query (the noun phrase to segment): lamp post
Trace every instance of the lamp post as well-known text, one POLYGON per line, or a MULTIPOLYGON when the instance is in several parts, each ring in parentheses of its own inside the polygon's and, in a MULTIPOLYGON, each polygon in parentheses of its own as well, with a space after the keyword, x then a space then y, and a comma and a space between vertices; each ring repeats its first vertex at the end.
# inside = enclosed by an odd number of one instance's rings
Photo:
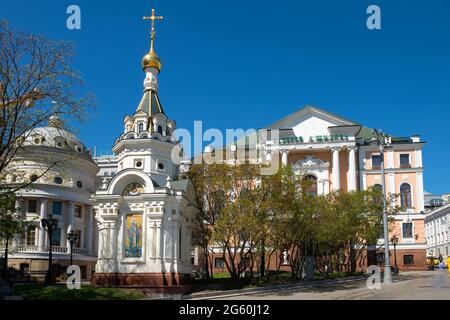
POLYGON ((74 242, 75 244, 78 240, 78 235, 72 230, 67 234, 67 238, 69 242, 70 246, 70 265, 73 265, 73 250, 74 242))
POLYGON ((48 270, 46 274, 45 279, 46 284, 51 284, 53 281, 52 260, 52 238, 53 232, 57 229, 58 225, 58 220, 54 218, 52 214, 49 214, 47 219, 43 218, 41 222, 43 229, 47 232, 49 241, 49 257, 48 270))
POLYGON ((396 245, 397 245, 399 240, 397 236, 394 235, 391 239, 391 241, 394 247, 394 274, 398 274, 399 272, 399 270, 397 264, 396 249, 396 245))
POLYGON ((379 147, 381 158, 381 162, 380 166, 381 168, 381 178, 383 198, 383 226, 384 232, 385 254, 384 282, 386 284, 392 284, 392 278, 390 262, 389 247, 389 233, 388 224, 387 207, 386 194, 385 179, 384 156, 384 150, 391 147, 388 140, 388 136, 380 131, 373 129, 373 135, 371 141, 376 142, 379 147))

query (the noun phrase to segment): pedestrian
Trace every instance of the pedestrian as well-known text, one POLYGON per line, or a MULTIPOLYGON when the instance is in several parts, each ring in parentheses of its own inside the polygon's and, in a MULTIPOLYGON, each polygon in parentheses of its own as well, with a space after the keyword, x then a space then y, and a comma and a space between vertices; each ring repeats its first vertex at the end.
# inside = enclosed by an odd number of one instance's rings
POLYGON ((439 270, 443 270, 443 264, 444 266, 443 259, 442 255, 439 255, 439 270))
POLYGON ((448 256, 447 259, 447 266, 449 273, 450 271, 450 256, 448 256))

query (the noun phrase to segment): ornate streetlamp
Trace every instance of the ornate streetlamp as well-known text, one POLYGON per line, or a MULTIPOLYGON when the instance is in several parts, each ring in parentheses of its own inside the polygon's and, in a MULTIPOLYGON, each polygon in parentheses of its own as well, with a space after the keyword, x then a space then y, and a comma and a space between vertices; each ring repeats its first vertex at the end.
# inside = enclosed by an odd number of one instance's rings
POLYGON ((70 265, 73 265, 73 250, 74 242, 75 244, 78 240, 78 236, 77 233, 76 233, 72 230, 67 234, 67 238, 70 244, 70 265))
POLYGON ((390 241, 391 241, 394 247, 394 274, 398 274, 399 272, 399 270, 397 264, 396 249, 396 245, 397 245, 399 240, 397 236, 394 235, 391 239, 390 241))
POLYGON ((380 163, 381 171, 381 178, 383 198, 383 224, 384 232, 385 254, 384 282, 384 283, 388 284, 392 283, 392 278, 390 262, 389 247, 389 232, 388 225, 387 206, 386 195, 385 178, 384 157, 384 153, 386 149, 390 149, 392 147, 389 142, 389 137, 380 130, 373 129, 371 142, 376 142, 379 147, 381 158, 381 165, 380 163))
POLYGON ((53 281, 52 259, 52 238, 53 232, 57 229, 58 225, 58 220, 54 218, 52 214, 49 214, 47 218, 48 219, 41 219, 41 223, 44 230, 47 232, 49 241, 49 257, 48 270, 46 274, 45 279, 46 284, 51 284, 53 281))

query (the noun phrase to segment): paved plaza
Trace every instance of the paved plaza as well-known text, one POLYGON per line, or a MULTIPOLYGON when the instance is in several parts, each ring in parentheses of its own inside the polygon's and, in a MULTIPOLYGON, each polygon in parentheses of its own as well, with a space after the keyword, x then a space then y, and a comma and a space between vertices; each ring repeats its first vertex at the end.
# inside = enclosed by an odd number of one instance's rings
POLYGON ((450 273, 445 270, 444 271, 436 270, 437 271, 415 272, 402 273, 401 275, 394 277, 394 283, 388 286, 383 285, 381 289, 368 289, 366 285, 366 280, 360 280, 351 282, 336 284, 316 285, 308 287, 289 289, 278 292, 262 293, 247 295, 243 295, 228 297, 217 297, 217 299, 232 300, 395 300, 414 299, 437 300, 450 300, 450 273))

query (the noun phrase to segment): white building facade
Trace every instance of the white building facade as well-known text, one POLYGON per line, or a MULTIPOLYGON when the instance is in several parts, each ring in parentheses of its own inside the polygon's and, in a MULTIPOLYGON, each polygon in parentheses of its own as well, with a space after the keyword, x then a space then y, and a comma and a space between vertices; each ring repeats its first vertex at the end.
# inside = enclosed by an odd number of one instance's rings
POLYGON ((47 270, 50 242, 52 243, 54 270, 56 276, 64 274, 66 268, 70 263, 70 255, 73 255, 73 264, 80 266, 82 279, 90 279, 97 259, 97 246, 96 227, 90 198, 95 189, 94 182, 98 169, 86 147, 72 134, 63 129, 62 122, 53 117, 50 121, 49 126, 37 128, 24 134, 24 143, 11 163, 8 170, 9 174, 8 179, 11 184, 28 182, 32 183, 17 193, 19 213, 28 225, 24 236, 16 238, 10 250, 8 262, 9 267, 19 270, 26 276, 42 278, 47 270), (50 240, 40 221, 50 215, 58 220, 58 226, 50 240), (72 250, 66 235, 72 231, 78 236, 72 250))
POLYGON ((450 241, 449 237, 450 229, 450 203, 443 206, 428 213, 425 219, 425 226, 427 242, 427 255, 438 259, 441 255, 446 263, 448 256, 449 258, 450 245, 450 241))

